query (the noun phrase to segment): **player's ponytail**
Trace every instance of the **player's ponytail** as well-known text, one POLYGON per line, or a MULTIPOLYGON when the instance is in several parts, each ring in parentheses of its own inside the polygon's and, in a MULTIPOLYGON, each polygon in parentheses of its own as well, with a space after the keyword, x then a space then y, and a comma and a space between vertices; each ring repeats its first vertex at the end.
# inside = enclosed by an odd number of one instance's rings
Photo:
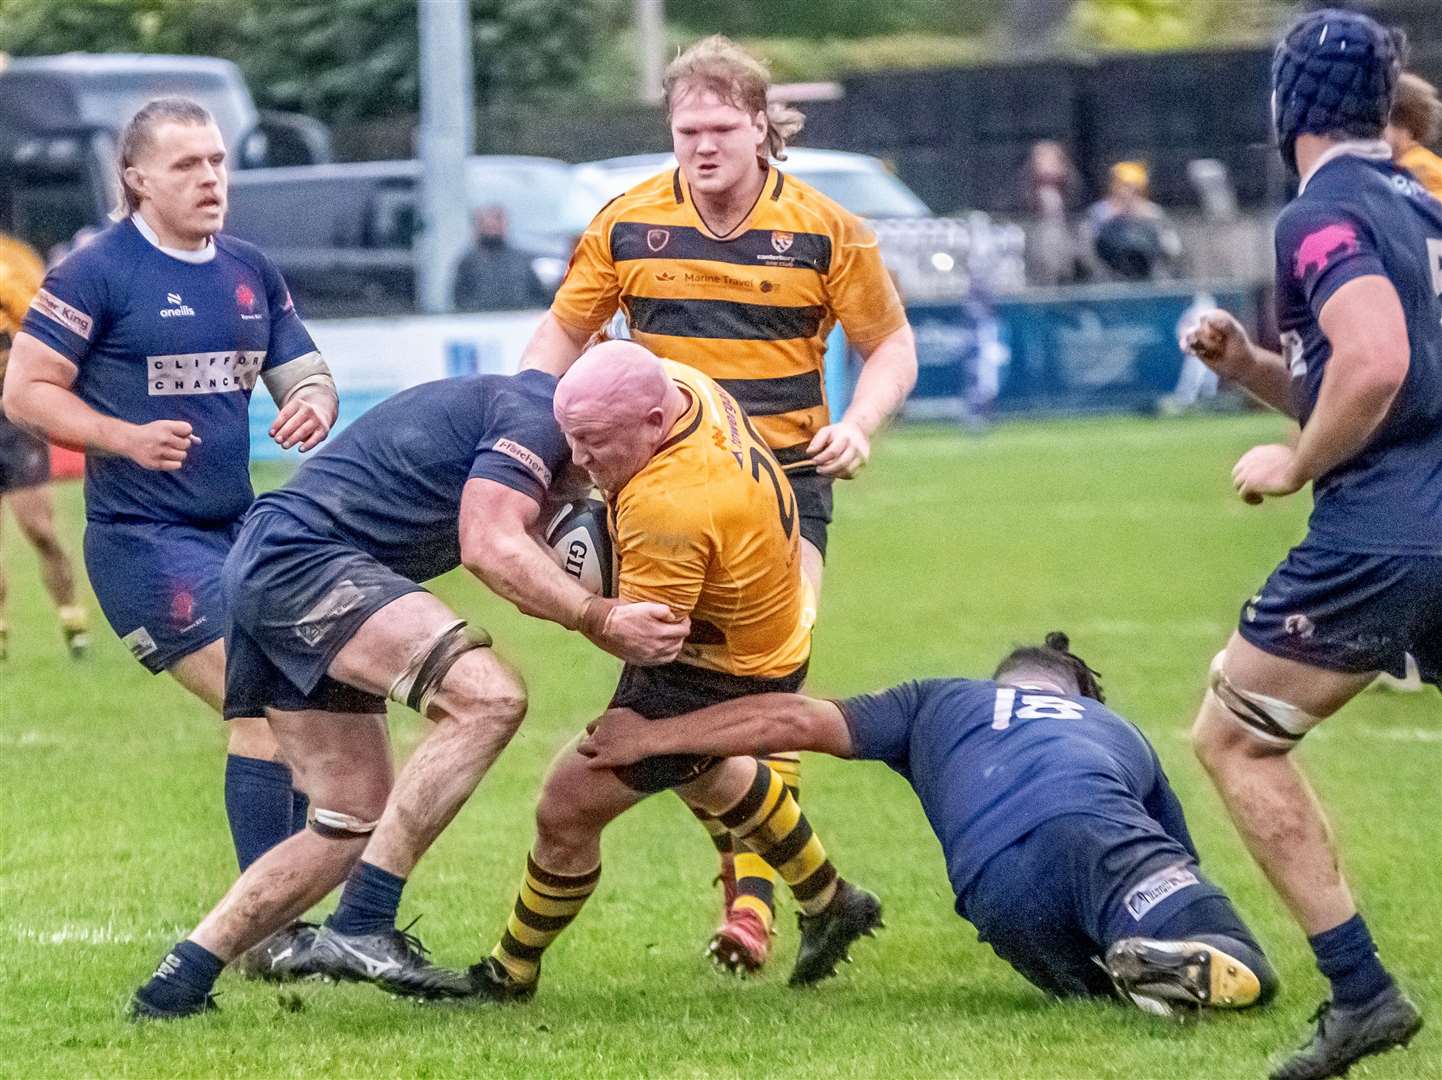
POLYGON ((1043 645, 1018 647, 1002 660, 992 676, 996 680, 1009 673, 1020 670, 1042 670, 1065 676, 1074 682, 1080 695, 1104 704, 1105 699, 1099 673, 1071 651, 1068 634, 1053 630, 1045 636, 1043 645))
POLYGON ((180 97, 161 97, 149 101, 129 119, 119 135, 115 158, 118 201, 110 216, 117 222, 139 208, 140 198, 125 178, 127 170, 152 147, 155 129, 161 124, 167 122, 202 126, 214 123, 213 117, 205 107, 191 99, 180 97))

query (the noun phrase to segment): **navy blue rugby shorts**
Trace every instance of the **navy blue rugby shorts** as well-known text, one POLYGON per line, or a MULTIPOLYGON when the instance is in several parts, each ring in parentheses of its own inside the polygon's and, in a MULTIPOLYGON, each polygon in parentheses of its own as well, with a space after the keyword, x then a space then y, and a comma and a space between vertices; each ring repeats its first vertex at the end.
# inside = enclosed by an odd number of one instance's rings
POLYGON ((1340 552, 1321 547, 1309 538, 1291 550, 1258 592, 1242 606, 1238 629, 1244 639, 1265 652, 1327 670, 1351 673, 1382 671, 1401 678, 1405 673, 1405 654, 1414 656, 1424 681, 1442 687, 1442 558, 1410 555, 1381 555, 1340 552))

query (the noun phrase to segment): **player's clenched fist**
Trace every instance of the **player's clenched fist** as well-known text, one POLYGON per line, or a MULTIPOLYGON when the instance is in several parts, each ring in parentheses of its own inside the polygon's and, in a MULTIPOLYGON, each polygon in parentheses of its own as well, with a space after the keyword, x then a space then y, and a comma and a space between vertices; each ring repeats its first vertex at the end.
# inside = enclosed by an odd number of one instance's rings
POLYGON ((135 426, 131 429, 125 456, 145 469, 160 471, 177 471, 183 466, 192 444, 201 443, 200 437, 194 434, 189 423, 176 420, 160 420, 135 426))
POLYGON ((854 424, 843 421, 821 428, 809 444, 807 454, 821 475, 850 479, 855 476, 869 461, 870 446, 868 437, 854 424))
POLYGON ((690 631, 690 619, 683 615, 678 615, 665 605, 654 603, 620 603, 608 612, 601 635, 612 645, 611 651, 630 663, 646 666, 665 664, 676 659, 690 631))
POLYGON ((1293 494, 1306 483, 1306 477, 1302 476, 1297 467, 1295 450, 1289 446, 1278 444, 1268 444, 1255 447, 1242 456, 1233 468, 1233 486, 1243 500, 1252 505, 1260 504, 1265 496, 1283 496, 1293 494))
POLYGON ((1234 316, 1220 308, 1202 312, 1197 320, 1182 331, 1180 339, 1181 348, 1195 355, 1208 367, 1224 378, 1235 380, 1253 363, 1252 347, 1246 331, 1234 316))

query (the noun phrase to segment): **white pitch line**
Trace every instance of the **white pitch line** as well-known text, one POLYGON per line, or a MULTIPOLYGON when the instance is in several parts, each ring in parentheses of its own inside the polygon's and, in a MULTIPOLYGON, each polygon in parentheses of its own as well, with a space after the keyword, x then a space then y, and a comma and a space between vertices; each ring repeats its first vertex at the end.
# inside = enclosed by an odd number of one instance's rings
POLYGON ((46 733, 36 730, 28 730, 13 735, 5 733, 0 733, 0 749, 27 749, 57 747, 62 745, 61 741, 46 733))

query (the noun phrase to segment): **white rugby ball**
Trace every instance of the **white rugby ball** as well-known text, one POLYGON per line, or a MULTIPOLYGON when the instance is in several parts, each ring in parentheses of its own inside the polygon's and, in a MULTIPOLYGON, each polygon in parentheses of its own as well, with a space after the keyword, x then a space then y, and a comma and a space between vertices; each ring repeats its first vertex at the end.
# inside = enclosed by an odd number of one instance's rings
POLYGON ((588 498, 569 502, 559 510, 546 528, 545 540, 553 555, 564 570, 588 591, 604 597, 615 597, 619 577, 614 550, 608 527, 606 505, 599 500, 588 498))

